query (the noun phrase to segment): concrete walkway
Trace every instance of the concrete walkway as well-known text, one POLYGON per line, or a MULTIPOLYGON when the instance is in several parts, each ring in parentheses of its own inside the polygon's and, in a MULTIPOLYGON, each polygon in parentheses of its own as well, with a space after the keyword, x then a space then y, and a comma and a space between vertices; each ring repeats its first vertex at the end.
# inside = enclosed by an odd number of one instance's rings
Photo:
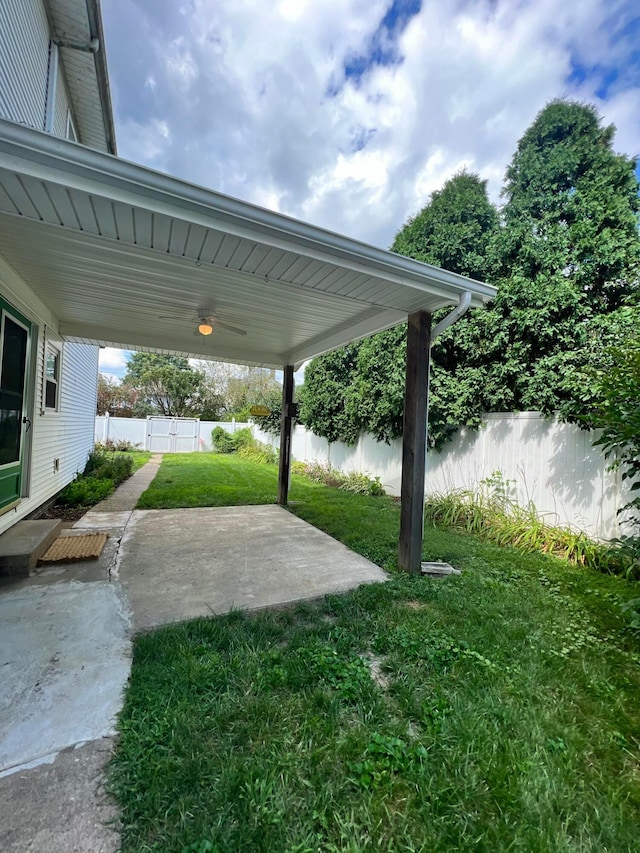
POLYGON ((117 488, 112 495, 93 507, 92 512, 119 512, 130 511, 134 509, 140 496, 149 486, 155 477, 162 461, 162 454, 153 454, 148 462, 117 488))

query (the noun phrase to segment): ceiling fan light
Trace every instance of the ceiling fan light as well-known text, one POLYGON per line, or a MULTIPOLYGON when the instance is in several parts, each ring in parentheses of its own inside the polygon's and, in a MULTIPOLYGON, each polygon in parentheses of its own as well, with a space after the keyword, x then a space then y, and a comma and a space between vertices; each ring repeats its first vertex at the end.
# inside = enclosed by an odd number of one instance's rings
POLYGON ((208 322, 204 321, 199 324, 198 329, 199 333, 205 336, 210 335, 213 331, 213 327, 208 322))

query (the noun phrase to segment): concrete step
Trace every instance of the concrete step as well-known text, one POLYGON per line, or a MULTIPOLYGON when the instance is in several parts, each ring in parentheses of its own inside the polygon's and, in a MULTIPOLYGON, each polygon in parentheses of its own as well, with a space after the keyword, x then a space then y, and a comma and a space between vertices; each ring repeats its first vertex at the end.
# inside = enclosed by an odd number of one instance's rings
POLYGON ((62 521, 55 519, 22 520, 0 536, 0 576, 11 576, 28 577, 35 569, 39 558, 43 555, 62 530, 62 521))

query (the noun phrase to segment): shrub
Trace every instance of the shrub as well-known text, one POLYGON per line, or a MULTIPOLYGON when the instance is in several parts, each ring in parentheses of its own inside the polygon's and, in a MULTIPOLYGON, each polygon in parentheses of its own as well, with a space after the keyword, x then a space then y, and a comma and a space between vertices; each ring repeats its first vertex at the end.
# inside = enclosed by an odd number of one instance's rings
POLYGON ((367 474, 356 472, 345 473, 332 467, 329 462, 325 463, 314 461, 305 463, 299 462, 293 463, 293 473, 300 474, 315 482, 319 482, 328 486, 363 495, 378 496, 385 494, 381 481, 378 477, 372 479, 367 474))
POLYGON ((122 454, 106 453, 94 450, 90 455, 84 470, 84 477, 93 477, 97 479, 110 479, 117 486, 131 475, 133 468, 133 461, 131 457, 122 454))
POLYGON ((236 431, 232 436, 235 449, 237 450, 248 447, 254 444, 254 440, 252 432, 250 428, 243 428, 236 431))
POLYGON ((99 478, 95 476, 80 476, 66 487, 61 493, 58 499, 58 503, 66 506, 87 507, 95 505, 108 496, 115 490, 115 484, 113 480, 108 478, 99 478))
POLYGON ((355 472, 351 472, 346 475, 345 479, 338 488, 358 494, 373 496, 377 496, 386 494, 379 477, 371 478, 366 474, 355 472))
POLYGON ((212 431, 212 443, 215 450, 220 453, 230 453, 234 452, 236 448, 233 436, 227 432, 224 428, 217 426, 212 431))
POLYGON ((278 452, 270 446, 260 442, 255 441, 250 445, 241 446, 237 452, 239 457, 261 464, 278 464, 278 452))
POLYGON ((135 444, 123 439, 114 440, 109 438, 104 443, 96 442, 94 446, 94 449, 99 452, 138 452, 142 449, 139 444, 135 444))

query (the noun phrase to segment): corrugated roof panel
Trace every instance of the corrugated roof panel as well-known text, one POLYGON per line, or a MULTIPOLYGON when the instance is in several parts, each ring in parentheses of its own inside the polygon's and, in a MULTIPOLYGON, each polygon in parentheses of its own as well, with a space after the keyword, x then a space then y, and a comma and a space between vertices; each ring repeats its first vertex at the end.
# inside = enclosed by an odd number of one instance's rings
POLYGON ((161 252, 167 252, 169 244, 172 222, 170 218, 161 214, 155 213, 153 215, 152 240, 152 247, 161 252))
POLYGON ((244 269, 244 264, 252 252, 255 247, 255 242, 248 240, 241 240, 235 250, 232 256, 226 265, 230 269, 240 270, 244 269))
POLYGON ((45 221, 55 224, 60 224, 60 220, 51 200, 46 188, 42 181, 28 176, 24 176, 20 179, 23 188, 30 200, 39 218, 45 221))
POLYGON ((96 217, 91 201, 91 197, 84 193, 71 189, 69 192, 69 197, 72 204, 81 229, 83 231, 92 234, 99 234, 96 217))
POLYGON ((254 272, 256 276, 271 276, 275 267, 282 259, 282 251, 279 249, 269 248, 269 250, 264 258, 255 269, 254 272))
POLYGON ((0 183, 0 211, 1 211, 13 214, 19 214, 20 212, 18 208, 2 185, 0 183))
POLYGON ((20 215, 35 219, 41 219, 39 214, 25 190, 21 179, 12 172, 5 171, 1 177, 4 189, 16 209, 19 211, 20 215))
POLYGON ((200 256, 201 251, 203 247, 209 230, 197 224, 192 224, 190 228, 183 255, 193 260, 197 260, 200 256))
POLYGON ((118 202, 113 202, 113 211, 118 234, 118 239, 124 242, 132 245, 136 243, 135 234, 133 210, 131 206, 122 204, 118 202))
POLYGON ((310 260, 306 267, 296 274, 294 280, 293 278, 294 283, 307 286, 309 279, 325 266, 322 262, 314 260, 310 260))
POLYGON ((297 258, 294 262, 279 278, 282 280, 292 283, 296 281, 297 277, 304 273, 311 264, 312 260, 306 257, 297 258))
POLYGON ((233 236, 225 235, 215 256, 213 262, 218 266, 226 267, 228 263, 240 242, 240 238, 233 236))
MULTIPOLYGON (((346 277, 335 285, 331 287, 331 292, 341 295, 346 295, 351 296, 355 290, 360 290, 362 285, 369 287, 374 279, 370 275, 362 274, 356 274, 352 276, 346 277)), ((370 298, 370 293, 368 295, 370 298)))
POLYGON ((174 219, 170 238, 168 251, 172 254, 176 255, 183 256, 190 229, 190 223, 180 220, 174 219))
POLYGON ((290 252, 279 250, 279 257, 273 265, 267 275, 270 280, 285 280, 286 277, 289 270, 297 260, 297 256, 290 252))

